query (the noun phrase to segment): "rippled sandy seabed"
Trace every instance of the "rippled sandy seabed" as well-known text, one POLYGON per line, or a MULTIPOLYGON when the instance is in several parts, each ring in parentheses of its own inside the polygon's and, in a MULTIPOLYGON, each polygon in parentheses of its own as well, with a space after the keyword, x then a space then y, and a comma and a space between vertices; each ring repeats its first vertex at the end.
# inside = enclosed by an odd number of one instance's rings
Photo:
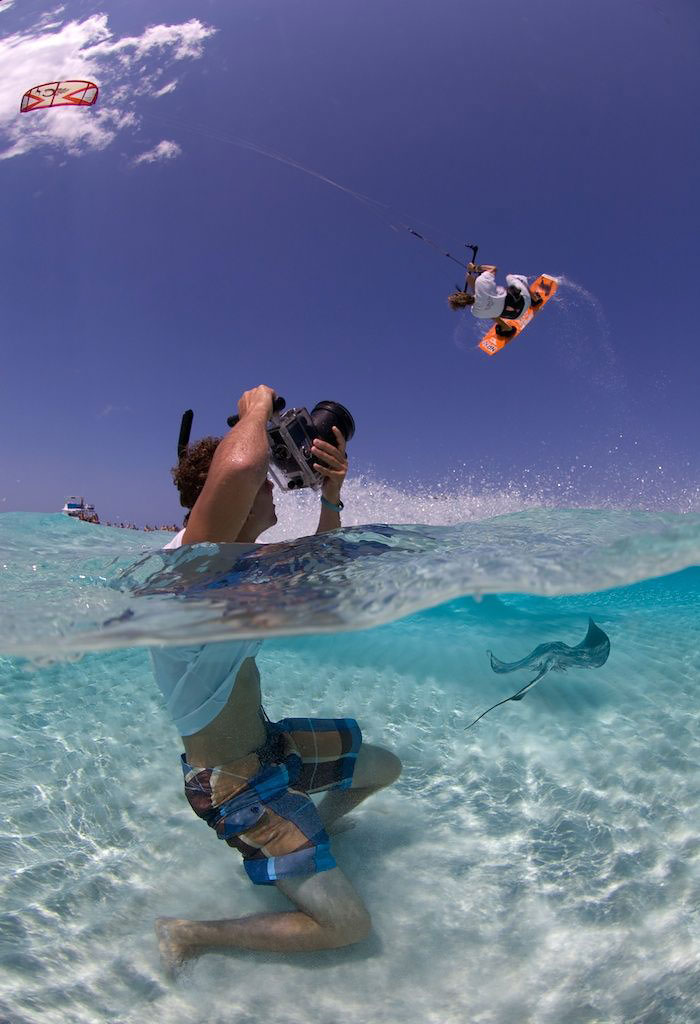
MULTIPOLYGON (((337 859, 373 911, 373 937, 355 948, 289 957, 243 953, 205 956, 173 984, 161 972, 152 926, 156 915, 222 917, 287 906, 274 890, 251 887, 237 858, 191 812, 182 794, 178 738, 161 705, 144 648, 131 647, 37 668, 23 657, 0 659, 2 835, 0 839, 1 933, 0 1019, 12 1024, 186 1022, 190 1024, 441 1022, 569 1024, 689 1022, 696 1018, 700 995, 700 827, 700 742, 696 715, 700 663, 700 571, 691 568, 590 595, 461 597, 372 630, 267 639, 259 657, 269 715, 357 716, 368 741, 389 745, 406 766, 400 781, 355 813, 356 826, 333 841, 337 859), (513 661, 544 641, 580 642, 590 614, 611 638, 611 656, 603 668, 549 674, 519 703, 507 703, 465 732, 474 716, 524 683, 528 675, 494 675, 485 651, 513 661)), ((133 559, 143 553, 143 539, 112 533, 115 554, 133 559)), ((38 547, 43 526, 25 522, 38 547)), ((55 556, 69 566, 68 546, 55 556)), ((5 565, 19 548, 5 547, 5 565)))

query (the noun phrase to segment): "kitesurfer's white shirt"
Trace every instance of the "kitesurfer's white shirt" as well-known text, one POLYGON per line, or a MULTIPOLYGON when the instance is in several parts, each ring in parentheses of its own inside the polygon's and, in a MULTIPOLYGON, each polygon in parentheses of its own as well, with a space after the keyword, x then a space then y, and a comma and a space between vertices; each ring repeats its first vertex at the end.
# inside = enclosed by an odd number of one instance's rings
POLYGON ((507 293, 507 289, 496 284, 494 272, 486 271, 477 276, 474 287, 475 295, 475 302, 471 307, 472 315, 478 318, 486 318, 491 319, 499 317, 503 311, 507 293))
MULTIPOLYGON (((262 641, 227 641, 180 647, 151 648, 151 657, 156 681, 165 699, 167 709, 182 736, 189 736, 203 729, 223 710, 229 698, 239 670, 244 660, 258 653, 262 641)), ((185 531, 183 528, 163 549, 170 550, 181 547, 185 531)), ((226 547, 239 548, 241 555, 258 545, 252 544, 233 544, 226 547)))

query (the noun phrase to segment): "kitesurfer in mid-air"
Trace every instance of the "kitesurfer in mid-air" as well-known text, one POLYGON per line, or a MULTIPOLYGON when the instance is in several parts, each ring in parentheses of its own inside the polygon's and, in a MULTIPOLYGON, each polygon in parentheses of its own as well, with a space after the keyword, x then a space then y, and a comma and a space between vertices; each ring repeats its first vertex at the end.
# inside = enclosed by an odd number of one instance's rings
POLYGON ((464 289, 456 291, 449 296, 448 303, 453 310, 463 309, 470 305, 473 316, 478 318, 495 320, 496 324, 496 333, 499 337, 510 338, 516 333, 516 327, 506 321, 518 320, 528 309, 541 303, 541 297, 529 290, 527 278, 521 275, 511 274, 506 276, 506 287, 496 285, 495 275, 498 268, 491 265, 480 265, 470 262, 467 268, 467 275, 464 289))

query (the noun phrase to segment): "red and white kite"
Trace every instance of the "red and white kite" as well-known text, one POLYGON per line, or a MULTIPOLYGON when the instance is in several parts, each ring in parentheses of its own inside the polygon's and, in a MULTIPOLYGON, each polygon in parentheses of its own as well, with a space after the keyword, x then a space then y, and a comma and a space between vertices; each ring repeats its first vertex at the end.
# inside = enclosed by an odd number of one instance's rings
POLYGON ((20 109, 21 113, 58 106, 90 106, 96 103, 98 93, 98 86, 91 82, 80 80, 69 80, 65 81, 56 81, 36 86, 27 91, 22 97, 20 109))

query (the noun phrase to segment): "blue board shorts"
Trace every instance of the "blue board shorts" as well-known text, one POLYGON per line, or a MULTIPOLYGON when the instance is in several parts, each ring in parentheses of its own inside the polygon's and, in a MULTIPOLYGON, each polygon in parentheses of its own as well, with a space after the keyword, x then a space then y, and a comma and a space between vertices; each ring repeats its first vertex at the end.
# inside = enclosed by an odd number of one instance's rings
POLYGON ((353 719, 288 718, 275 723, 266 722, 267 738, 264 745, 249 755, 216 767, 196 770, 182 757, 186 796, 195 813, 214 829, 219 837, 242 853, 246 872, 254 884, 274 884, 277 879, 307 875, 334 868, 336 863, 330 851, 330 841, 309 794, 329 790, 350 788, 362 738, 358 723, 353 719))

